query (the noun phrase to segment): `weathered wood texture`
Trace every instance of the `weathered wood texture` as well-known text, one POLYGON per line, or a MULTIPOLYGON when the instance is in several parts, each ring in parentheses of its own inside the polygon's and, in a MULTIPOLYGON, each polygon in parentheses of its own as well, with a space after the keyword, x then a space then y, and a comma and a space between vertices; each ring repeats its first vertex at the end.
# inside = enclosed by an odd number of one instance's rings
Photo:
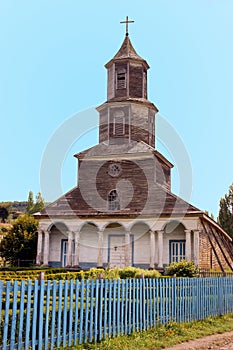
POLYGON ((102 142, 110 140, 114 143, 114 138, 122 138, 126 143, 132 140, 137 141, 142 141, 154 148, 155 146, 155 111, 151 108, 142 104, 130 103, 128 102, 121 105, 118 102, 114 107, 106 103, 106 107, 101 110, 99 120, 100 124, 99 131, 99 141, 102 142), (117 125, 113 125, 120 122, 124 123, 124 127, 123 125, 124 132, 117 133, 116 131, 117 125))
POLYGON ((107 93, 107 98, 110 99, 115 97, 115 67, 113 64, 108 70, 108 76, 107 93))
POLYGON ((200 246, 199 259, 200 257, 199 265, 200 269, 215 270, 226 270, 232 269, 232 248, 227 244, 226 239, 223 235, 223 233, 210 226, 205 224, 202 228, 200 232, 200 246))
POLYGON ((143 98, 143 68, 142 64, 133 64, 133 63, 129 65, 129 95, 130 97, 143 98))
POLYGON ((41 213, 46 215, 47 212, 53 215, 90 215, 97 214, 118 215, 143 213, 159 215, 175 213, 184 213, 197 212, 199 210, 167 191, 170 185, 170 171, 169 167, 162 163, 162 161, 156 157, 147 157, 143 156, 137 159, 132 158, 132 160, 119 157, 112 157, 111 160, 95 159, 88 159, 80 160, 79 173, 79 187, 75 188, 59 199, 44 209, 41 213), (109 192, 114 189, 118 189, 120 195, 121 209, 113 212, 108 210, 108 204, 107 200, 109 192), (112 177, 108 171, 110 165, 115 163, 119 164, 121 168, 120 176, 112 177))

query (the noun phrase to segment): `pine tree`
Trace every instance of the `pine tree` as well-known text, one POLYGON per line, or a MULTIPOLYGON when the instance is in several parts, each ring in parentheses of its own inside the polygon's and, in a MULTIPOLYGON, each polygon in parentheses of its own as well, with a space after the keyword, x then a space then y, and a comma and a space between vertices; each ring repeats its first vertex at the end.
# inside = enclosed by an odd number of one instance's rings
POLYGON ((26 213, 30 215, 31 214, 33 213, 34 205, 34 199, 33 192, 31 191, 29 191, 28 199, 27 204, 26 213))
POLYGON ((218 221, 222 228, 233 238, 233 184, 231 185, 230 185, 228 193, 222 198, 220 200, 220 208, 219 212, 218 221))
POLYGON ((33 213, 39 212, 40 211, 44 208, 45 204, 44 200, 40 192, 39 191, 36 197, 36 203, 34 204, 33 213))

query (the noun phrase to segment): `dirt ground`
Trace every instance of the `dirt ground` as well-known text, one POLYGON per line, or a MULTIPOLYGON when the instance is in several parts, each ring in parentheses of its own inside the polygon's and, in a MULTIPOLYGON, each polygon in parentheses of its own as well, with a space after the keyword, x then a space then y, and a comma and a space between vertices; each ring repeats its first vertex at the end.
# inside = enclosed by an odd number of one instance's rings
POLYGON ((175 345, 175 346, 164 349, 165 350, 198 350, 216 349, 223 350, 233 350, 233 331, 225 333, 213 335, 183 343, 175 345))

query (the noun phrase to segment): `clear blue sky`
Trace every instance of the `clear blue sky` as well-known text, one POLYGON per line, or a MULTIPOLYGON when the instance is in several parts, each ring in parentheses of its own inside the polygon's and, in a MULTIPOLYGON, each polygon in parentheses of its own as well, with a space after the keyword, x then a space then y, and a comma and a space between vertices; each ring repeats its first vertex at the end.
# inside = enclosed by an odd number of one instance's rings
MULTIPOLYGON (((149 72, 149 99, 155 103, 161 114, 173 127, 182 139, 191 161, 192 169, 192 192, 191 203, 202 209, 217 214, 219 200, 227 191, 233 180, 232 141, 233 119, 233 0, 143 0, 116 1, 38 0, 0 0, 0 105, 1 127, 0 147, 1 153, 0 192, 0 201, 15 200, 26 200, 30 189, 36 194, 40 189, 40 174, 41 162, 46 146, 57 128, 74 114, 100 104, 106 100, 106 73, 104 65, 116 53, 124 38, 125 26, 118 24, 127 15, 136 22, 130 26, 130 37, 137 52, 147 60, 151 68, 149 72)), ((97 130, 88 133, 68 149, 62 170, 62 188, 64 193, 76 185, 76 159, 71 155, 97 143, 97 130)), ((173 187, 174 193, 179 193, 177 171, 174 170, 173 187)), ((80 115, 77 131, 86 120, 80 115)), ((48 201, 56 198, 48 198, 42 193, 48 201)), ((48 174, 48 181, 53 181, 48 174)))

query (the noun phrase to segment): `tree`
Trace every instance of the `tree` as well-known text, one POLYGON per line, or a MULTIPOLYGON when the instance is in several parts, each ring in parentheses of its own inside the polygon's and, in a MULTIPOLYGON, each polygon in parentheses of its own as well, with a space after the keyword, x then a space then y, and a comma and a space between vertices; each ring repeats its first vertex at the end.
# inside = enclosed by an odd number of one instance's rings
POLYGON ((38 224, 38 221, 34 219, 34 217, 24 214, 17 218, 13 223, 7 234, 3 238, 0 244, 0 253, 3 258, 12 266, 18 266, 18 260, 24 260, 33 261, 36 257, 36 248, 38 224))
POLYGON ((27 204, 26 213, 30 215, 31 214, 33 213, 34 203, 33 192, 31 191, 29 191, 28 199, 27 204))
POLYGON ((231 186, 230 184, 229 190, 227 194, 225 194, 224 198, 221 198, 219 203, 220 207, 218 218, 218 221, 222 228, 233 238, 233 183, 231 186))
POLYGON ((0 222, 5 223, 9 218, 10 213, 11 209, 11 202, 1 202, 0 205, 0 222))
POLYGON ((7 208, 5 207, 0 207, 0 218, 2 223, 5 223, 9 215, 9 212, 7 208))
POLYGON ((44 200, 40 192, 37 193, 36 199, 36 203, 34 203, 34 196, 32 191, 29 192, 28 200, 27 204, 26 213, 30 215, 37 212, 41 211, 44 208, 45 204, 44 200))
POLYGON ((40 211, 44 208, 45 204, 44 200, 40 192, 39 191, 36 197, 36 203, 34 204, 33 213, 39 212, 40 211))
POLYGON ((203 212, 212 219, 215 220, 213 213, 209 213, 209 212, 210 211, 206 210, 203 212))

